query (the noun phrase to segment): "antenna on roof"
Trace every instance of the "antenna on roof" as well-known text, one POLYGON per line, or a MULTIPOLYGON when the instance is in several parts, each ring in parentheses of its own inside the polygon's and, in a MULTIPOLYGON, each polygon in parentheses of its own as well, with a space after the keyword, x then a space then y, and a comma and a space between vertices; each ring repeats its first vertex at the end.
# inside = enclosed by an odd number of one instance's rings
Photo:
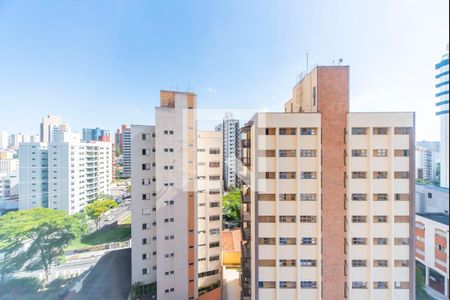
POLYGON ((340 57, 338 65, 339 65, 340 67, 341 63, 343 63, 343 59, 341 58, 340 57))

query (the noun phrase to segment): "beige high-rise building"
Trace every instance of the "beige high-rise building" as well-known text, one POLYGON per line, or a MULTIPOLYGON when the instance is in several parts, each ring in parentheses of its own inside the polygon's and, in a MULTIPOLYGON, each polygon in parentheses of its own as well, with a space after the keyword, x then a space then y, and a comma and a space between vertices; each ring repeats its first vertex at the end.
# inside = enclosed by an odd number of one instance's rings
POLYGON ((198 299, 197 233, 197 154, 196 105, 196 95, 192 93, 161 91, 160 98, 160 106, 155 108, 156 127, 133 126, 131 130, 132 194, 132 205, 133 223, 132 227, 133 251, 132 282, 147 284, 157 281, 157 299, 198 299))
POLYGON ((242 299, 414 299, 415 285, 414 226, 414 159, 414 132, 415 126, 414 113, 349 113, 349 68, 344 66, 323 67, 319 66, 306 75, 293 89, 293 97, 285 104, 285 113, 257 113, 242 129, 242 178, 244 182, 242 204, 243 235, 242 252, 242 299))
POLYGON ((220 287, 222 275, 221 268, 222 259, 221 255, 222 245, 221 237, 222 227, 222 204, 223 186, 222 182, 223 158, 222 151, 223 143, 222 132, 218 131, 199 131, 197 141, 197 182, 198 204, 198 283, 200 292, 206 292, 215 285, 220 287))

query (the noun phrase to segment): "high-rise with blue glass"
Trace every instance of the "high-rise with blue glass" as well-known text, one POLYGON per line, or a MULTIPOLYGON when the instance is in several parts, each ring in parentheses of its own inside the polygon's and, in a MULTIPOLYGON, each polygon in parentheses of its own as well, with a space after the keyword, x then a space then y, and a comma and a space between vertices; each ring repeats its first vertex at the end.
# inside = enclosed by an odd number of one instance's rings
POLYGON ((437 71, 436 78, 437 81, 436 86, 437 91, 436 94, 436 105, 439 110, 435 114, 441 118, 441 145, 440 149, 441 157, 441 168, 440 175, 441 186, 448 188, 449 186, 449 171, 448 166, 449 144, 449 138, 448 134, 449 130, 449 60, 448 45, 447 47, 447 52, 442 58, 440 62, 435 65, 436 73, 437 71))

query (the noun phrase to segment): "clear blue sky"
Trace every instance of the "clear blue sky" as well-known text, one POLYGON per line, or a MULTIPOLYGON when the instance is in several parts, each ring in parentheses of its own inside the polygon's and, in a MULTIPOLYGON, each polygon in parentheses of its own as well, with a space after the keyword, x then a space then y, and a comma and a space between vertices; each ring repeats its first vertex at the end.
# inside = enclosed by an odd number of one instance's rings
POLYGON ((98 126, 113 130, 122 123, 153 124, 153 107, 159 103, 159 89, 191 90, 199 94, 199 107, 224 109, 230 111, 240 108, 282 110, 283 104, 289 97, 297 74, 305 70, 305 53, 310 52, 310 63, 325 65, 340 58, 351 67, 351 110, 356 111, 417 111, 418 139, 439 139, 439 120, 434 115, 434 66, 445 52, 449 34, 449 0, 315 1, 311 0, 275 1, 248 0, 206 1, 99 1, 11 1, 0 0, 0 128, 9 132, 38 133, 41 116, 49 114, 59 115, 75 129, 98 126))

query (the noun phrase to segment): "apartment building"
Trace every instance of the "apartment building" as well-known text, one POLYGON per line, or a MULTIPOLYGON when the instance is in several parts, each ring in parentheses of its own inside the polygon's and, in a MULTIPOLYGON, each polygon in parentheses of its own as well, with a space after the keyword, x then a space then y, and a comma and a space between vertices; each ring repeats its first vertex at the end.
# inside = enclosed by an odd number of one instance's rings
POLYGON ((438 174, 437 170, 440 159, 439 151, 436 151, 427 147, 420 146, 416 146, 416 179, 422 179, 429 182, 434 182, 438 180, 438 174))
POLYGON ((231 113, 227 113, 225 117, 221 128, 223 133, 223 157, 224 165, 223 170, 224 184, 226 189, 229 189, 231 187, 235 187, 239 185, 238 167, 239 149, 240 144, 239 127, 239 120, 234 118, 231 113))
POLYGON ((416 184, 416 199, 415 203, 416 207, 416 213, 434 213, 436 212, 449 214, 449 189, 432 185, 416 184))
POLYGON ((415 282, 414 245, 411 240, 414 235, 414 147, 414 113, 349 113, 349 68, 344 66, 318 66, 293 87, 293 97, 285 105, 285 113, 257 113, 242 129, 242 179, 244 183, 242 191, 242 299, 414 299, 415 282))
POLYGON ((40 125, 40 142, 51 142, 52 134, 54 127, 62 124, 65 125, 63 122, 61 117, 48 115, 48 116, 42 118, 42 121, 40 125))
POLYGON ((17 159, 1 159, 0 157, 0 173, 4 173, 9 174, 17 171, 19 166, 19 160, 17 159))
POLYGON ((440 175, 441 179, 440 181, 442 187, 449 188, 449 139, 449 61, 448 44, 447 46, 447 52, 435 66, 436 73, 435 77, 436 81, 436 95, 435 93, 436 101, 435 105, 438 109, 436 115, 440 117, 441 123, 441 127, 440 132, 441 136, 440 140, 441 144, 440 155, 441 153, 441 170, 440 175))
POLYGON ((110 194, 110 185, 112 181, 112 169, 111 160, 112 151, 110 143, 100 142, 83 143, 69 139, 67 141, 44 143, 21 143, 19 150, 20 155, 19 164, 19 209, 25 209, 41 207, 46 207, 66 211, 71 214, 81 211, 85 205, 101 196, 110 194))
POLYGON ((130 128, 126 127, 122 133, 123 137, 123 146, 122 173, 122 177, 129 178, 131 175, 131 132, 130 128))
POLYGON ((155 108, 156 124, 154 128, 142 126, 133 126, 131 132, 132 186, 132 213, 139 215, 136 220, 140 220, 141 224, 132 224, 133 249, 137 243, 141 244, 133 254, 132 283, 139 281, 145 285, 157 281, 157 298, 162 299, 197 299, 198 295, 197 236, 197 154, 196 105, 196 95, 191 93, 160 91, 160 106, 155 108))
POLYGON ((419 213, 416 217, 416 255, 417 265, 423 272, 425 276, 425 280, 424 284, 444 296, 448 298, 449 294, 449 252, 448 248, 449 234, 449 215, 444 213, 419 213))
POLYGON ((93 141, 97 141, 110 142, 110 132, 109 130, 105 130, 97 127, 98 128, 84 128, 82 131, 82 140, 85 142, 93 141))
POLYGON ((218 131, 199 131, 197 135, 197 170, 198 218, 198 287, 200 291, 206 292, 208 288, 214 285, 220 286, 222 275, 221 269, 222 261, 222 199, 223 193, 222 168, 223 164, 222 147, 223 143, 222 132, 218 131))

